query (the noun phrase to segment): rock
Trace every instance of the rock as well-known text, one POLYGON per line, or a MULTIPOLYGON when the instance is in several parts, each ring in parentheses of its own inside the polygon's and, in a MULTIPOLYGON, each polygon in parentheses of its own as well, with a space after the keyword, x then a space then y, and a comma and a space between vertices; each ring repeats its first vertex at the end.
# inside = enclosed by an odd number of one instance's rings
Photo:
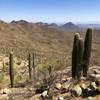
POLYGON ((58 100, 64 100, 64 98, 62 97, 58 97, 58 100))
POLYGON ((55 88, 60 90, 62 86, 60 83, 56 83, 55 86, 55 88))
POLYGON ((49 91, 44 91, 41 95, 42 97, 46 97, 48 92, 49 91))
POLYGON ((82 82, 86 81, 87 77, 81 77, 81 82, 82 82))
POLYGON ((84 96, 88 97, 89 96, 93 96, 95 93, 95 91, 89 88, 85 89, 85 91, 83 93, 84 96))
POLYGON ((100 71, 96 69, 92 70, 94 71, 94 74, 100 74, 100 71))
POLYGON ((64 83, 62 87, 66 89, 67 90, 68 90, 71 84, 72 83, 65 83, 65 85, 64 83))
POLYGON ((100 81, 100 74, 96 74, 95 79, 96 77, 96 80, 100 81))
POLYGON ((9 100, 9 98, 8 94, 4 94, 0 95, 0 100, 9 100))
MULTIPOLYGON (((28 99, 31 100, 40 100, 41 94, 37 94, 35 95, 28 99)), ((21 98, 20 100, 22 100, 21 98)))
POLYGON ((87 88, 86 84, 83 83, 79 86, 84 90, 87 88))
POLYGON ((89 96, 87 100, 93 100, 93 97, 89 96))
POLYGON ((100 74, 90 74, 89 80, 90 79, 92 81, 99 81, 100 83, 100 74))
POLYGON ((71 90, 72 95, 79 96, 83 95, 82 94, 82 90, 80 86, 78 85, 76 86, 72 89, 71 90))
POLYGON ((3 94, 10 94, 11 92, 11 90, 6 88, 4 89, 2 89, 1 92, 3 94))
POLYGON ((67 77, 67 80, 70 81, 72 80, 72 77, 67 77))
POLYGON ((100 81, 98 79, 96 82, 97 87, 98 86, 100 86, 100 81))
POLYGON ((68 92, 69 91, 65 88, 61 88, 60 91, 61 94, 68 92))
POLYGON ((96 75, 94 74, 90 74, 89 76, 89 80, 94 81, 95 81, 96 75))
POLYGON ((97 89, 98 94, 100 94, 100 85, 97 89))
POLYGON ((96 90, 97 88, 96 83, 95 82, 91 82, 90 84, 90 88, 93 90, 96 90))
POLYGON ((64 78, 64 79, 61 80, 61 83, 64 83, 68 81, 68 80, 64 78))
POLYGON ((100 86, 100 75, 98 73, 96 76, 96 85, 99 86, 100 86))

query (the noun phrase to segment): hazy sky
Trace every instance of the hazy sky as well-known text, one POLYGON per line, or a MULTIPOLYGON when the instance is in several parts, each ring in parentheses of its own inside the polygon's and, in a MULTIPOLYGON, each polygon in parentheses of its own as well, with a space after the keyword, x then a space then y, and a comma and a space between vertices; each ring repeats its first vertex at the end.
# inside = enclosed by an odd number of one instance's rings
POLYGON ((100 0, 0 0, 0 19, 5 21, 18 20, 22 19, 35 22, 37 21, 52 22, 66 22, 70 21, 75 22, 96 22, 100 23, 100 0))

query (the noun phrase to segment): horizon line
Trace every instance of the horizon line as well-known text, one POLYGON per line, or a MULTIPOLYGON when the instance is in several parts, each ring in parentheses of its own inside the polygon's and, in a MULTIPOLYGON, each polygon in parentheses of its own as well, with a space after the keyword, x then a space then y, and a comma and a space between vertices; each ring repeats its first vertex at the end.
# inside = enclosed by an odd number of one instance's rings
POLYGON ((11 23, 13 21, 18 22, 16 21, 21 21, 21 20, 31 23, 38 23, 39 22, 53 24, 51 23, 62 24, 71 22, 75 24, 100 24, 100 21, 75 21, 77 22, 73 21, 69 20, 70 21, 59 21, 61 22, 55 21, 46 21, 42 20, 44 21, 40 20, 36 21, 34 20, 20 19, 14 19, 7 21, 9 20, 4 20, 0 19, 0 21, 2 21, 6 23, 11 23))

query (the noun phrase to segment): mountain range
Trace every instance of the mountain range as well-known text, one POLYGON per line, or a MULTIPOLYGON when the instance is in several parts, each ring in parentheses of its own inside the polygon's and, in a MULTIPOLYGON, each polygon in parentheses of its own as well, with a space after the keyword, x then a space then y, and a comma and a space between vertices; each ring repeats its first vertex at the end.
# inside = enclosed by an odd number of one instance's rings
MULTIPOLYGON (((73 40, 74 34, 75 32, 79 32, 80 34, 84 36, 86 32, 86 26, 85 28, 83 27, 84 25, 73 24, 72 22, 69 22, 65 24, 61 25, 59 25, 55 23, 51 23, 51 24, 40 22, 34 23, 23 20, 15 21, 13 21, 9 23, 5 22, 0 20, 0 53, 7 53, 7 54, 13 49, 16 55, 20 55, 24 56, 29 52, 39 51, 44 52, 54 52, 67 55, 67 56, 71 57, 71 52, 73 44, 73 40)), ((92 56, 96 62, 98 64, 100 64, 99 60, 95 59, 98 58, 99 58, 100 48, 100 30, 95 30, 94 29, 93 36, 93 46, 92 51, 93 49, 93 54, 92 56)), ((99 29, 99 25, 98 24, 98 29, 99 29)), ((96 26, 97 28, 97 25, 96 26)))

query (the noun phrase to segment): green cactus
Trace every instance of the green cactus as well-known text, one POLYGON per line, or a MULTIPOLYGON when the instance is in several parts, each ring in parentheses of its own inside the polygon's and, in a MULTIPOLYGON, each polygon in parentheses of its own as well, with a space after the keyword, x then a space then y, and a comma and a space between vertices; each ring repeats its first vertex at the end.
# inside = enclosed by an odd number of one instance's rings
POLYGON ((77 55, 78 53, 76 60, 77 58, 77 62, 76 73, 77 78, 79 81, 82 75, 83 66, 82 68, 83 55, 83 39, 81 38, 79 38, 79 40, 77 48, 77 55))
POLYGON ((48 68, 47 67, 49 74, 50 75, 52 71, 52 66, 50 64, 48 68))
POLYGON ((11 87, 14 87, 14 67, 13 69, 14 65, 14 59, 13 52, 10 53, 9 62, 9 73, 10 77, 11 87))
POLYGON ((33 78, 32 77, 32 73, 31 64, 31 54, 29 52, 28 61, 28 66, 29 70, 28 68, 29 72, 29 79, 33 78))
POLYGON ((88 70, 89 66, 90 58, 91 54, 92 42, 92 29, 87 29, 87 30, 84 43, 84 48, 83 61, 83 76, 86 77, 87 75, 88 70))
POLYGON ((78 54, 77 50, 78 42, 79 42, 80 34, 79 33, 75 33, 73 46, 72 55, 72 78, 75 79, 76 79, 76 73, 77 63, 77 59, 76 59, 78 55, 77 52, 78 54))
POLYGON ((33 71, 35 68, 35 53, 33 53, 33 71))

